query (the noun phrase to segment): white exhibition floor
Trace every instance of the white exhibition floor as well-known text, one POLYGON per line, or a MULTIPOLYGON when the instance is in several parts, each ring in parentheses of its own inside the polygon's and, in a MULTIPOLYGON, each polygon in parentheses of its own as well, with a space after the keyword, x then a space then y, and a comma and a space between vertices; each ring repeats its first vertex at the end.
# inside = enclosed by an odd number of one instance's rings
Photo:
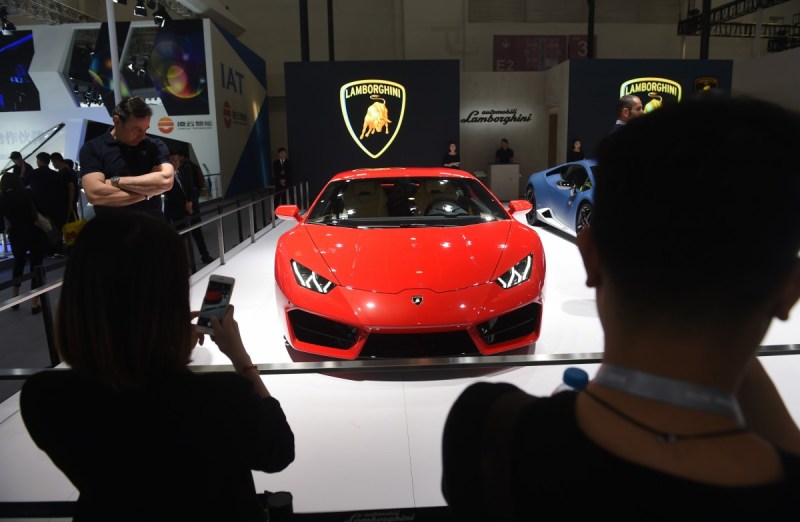
MULTIPOLYGON (((254 473, 258 490, 289 491, 294 496, 294 511, 302 513, 439 506, 445 505, 440 489, 440 442, 445 417, 451 404, 466 386, 479 379, 511 382, 532 393, 546 395, 559 383, 565 364, 492 369, 429 370, 387 373, 307 374, 263 375, 270 392, 280 400, 296 436, 296 461, 280 474, 254 473)), ((537 227, 545 247, 547 267, 542 333, 533 354, 587 354, 602 352, 602 335, 592 291, 584 286, 585 273, 574 242, 546 227, 537 227)), ((279 234, 291 226, 283 222, 248 247, 238 249, 226 264, 198 274, 192 288, 192 305, 199 308, 209 272, 236 277, 236 286, 232 298, 243 339, 255 363, 292 363, 278 328, 273 291, 273 249, 279 234)), ((77 491, 30 440, 18 413, 18 400, 16 395, 0 405, 0 501, 53 501, 77 499, 77 491)), ((780 355, 761 358, 800 423, 800 355, 780 355)), ((788 322, 773 324, 763 345, 800 344, 800 306, 788 322)), ((209 339, 194 351, 193 365, 230 364, 209 339)), ((592 375, 597 365, 583 365, 592 375)), ((224 451, 210 446, 209 451, 224 451)))

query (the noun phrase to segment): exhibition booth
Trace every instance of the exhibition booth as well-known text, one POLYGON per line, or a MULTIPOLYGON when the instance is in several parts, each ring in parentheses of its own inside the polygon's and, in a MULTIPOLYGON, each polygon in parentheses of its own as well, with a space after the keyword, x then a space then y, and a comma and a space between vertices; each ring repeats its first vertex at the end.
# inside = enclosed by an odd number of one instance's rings
MULTIPOLYGON (((579 136, 589 153, 614 124, 614 107, 621 94, 638 93, 647 104, 669 104, 711 89, 736 92, 736 74, 747 76, 751 63, 738 69, 729 60, 575 60, 538 72, 460 72, 457 60, 420 60, 375 62, 299 62, 286 64, 286 98, 287 144, 271 144, 267 122, 266 63, 210 20, 176 22, 174 32, 152 32, 152 24, 118 24, 121 67, 128 68, 126 92, 146 97, 154 111, 150 134, 188 146, 199 165, 220 179, 220 199, 271 186, 270 153, 280 145, 290 148, 296 183, 308 183, 311 199, 334 173, 355 168, 440 165, 449 140, 458 142, 463 170, 487 173, 486 181, 503 202, 520 197, 529 174, 564 161, 570 136, 579 136), (515 151, 513 165, 494 165, 495 151, 504 137, 515 151), (144 77, 154 79, 151 85, 136 82, 144 77)), ((288 349, 279 333, 274 284, 274 249, 279 235, 290 229, 287 222, 272 222, 248 241, 230 250, 224 263, 213 263, 192 276, 191 305, 197 310, 211 273, 237 278, 234 302, 243 339, 272 394, 279 399, 296 435, 297 460, 280 474, 254 473, 257 490, 292 492, 295 512, 361 511, 363 521, 370 510, 397 510, 396 520, 409 520, 403 509, 444 506, 440 483, 442 430, 447 411, 463 388, 478 380, 510 382, 533 394, 547 395, 560 383, 564 368, 578 364, 592 375, 602 354, 603 337, 592 290, 585 285, 586 275, 573 238, 548 227, 537 227, 548 259, 541 336, 537 344, 497 356, 351 361, 318 360, 288 349)), ((110 123, 108 78, 90 57, 102 47, 102 24, 36 26, 11 42, 28 69, 26 75, 38 94, 13 110, 5 109, 0 126, 0 157, 25 146, 55 124, 65 123, 64 131, 45 147, 73 158, 88 135, 110 123), (95 74, 78 81, 74 57, 83 56, 95 74)), ((78 491, 30 441, 18 412, 18 395, 0 404, 0 502, 75 501, 78 491)), ((800 418, 799 385, 800 356, 790 354, 800 335, 800 315, 796 312, 788 322, 775 321, 764 340, 765 354, 784 354, 762 360, 796 418, 800 418)), ((209 341, 195 350, 191 364, 199 371, 228 370, 228 360, 209 341)), ((224 452, 226 448, 208 447, 209 452, 224 452)))

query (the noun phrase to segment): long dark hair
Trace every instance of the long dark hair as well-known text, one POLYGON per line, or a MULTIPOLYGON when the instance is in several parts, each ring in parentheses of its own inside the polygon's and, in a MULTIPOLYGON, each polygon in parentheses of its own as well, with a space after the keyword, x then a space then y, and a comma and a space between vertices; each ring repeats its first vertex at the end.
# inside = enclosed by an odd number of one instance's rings
POLYGON ((189 295, 189 272, 185 246, 174 229, 162 221, 132 211, 119 211, 107 216, 97 217, 89 221, 78 237, 66 266, 56 320, 56 345, 63 359, 74 369, 86 377, 116 389, 144 388, 151 381, 166 373, 185 370, 191 353, 191 341, 189 295))

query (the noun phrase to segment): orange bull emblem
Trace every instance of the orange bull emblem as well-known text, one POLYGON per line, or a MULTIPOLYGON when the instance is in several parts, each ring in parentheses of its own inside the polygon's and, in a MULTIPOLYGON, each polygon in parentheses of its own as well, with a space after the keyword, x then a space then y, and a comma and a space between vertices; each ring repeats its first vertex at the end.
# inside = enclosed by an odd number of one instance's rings
POLYGON ((376 95, 371 95, 369 99, 377 100, 367 110, 367 114, 365 115, 362 130, 359 139, 363 139, 365 136, 369 136, 377 132, 381 132, 385 125, 385 133, 389 135, 389 123, 393 123, 388 118, 388 110, 385 104, 385 100, 376 95))

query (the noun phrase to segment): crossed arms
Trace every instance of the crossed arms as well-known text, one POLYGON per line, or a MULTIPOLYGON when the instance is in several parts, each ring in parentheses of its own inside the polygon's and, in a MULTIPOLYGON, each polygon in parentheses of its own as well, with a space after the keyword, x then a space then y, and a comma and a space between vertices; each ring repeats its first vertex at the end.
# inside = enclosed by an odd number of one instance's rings
POLYGON ((158 164, 150 173, 134 176, 119 177, 119 186, 115 187, 103 172, 92 172, 85 174, 82 178, 83 187, 90 202, 94 205, 117 207, 129 205, 161 194, 167 191, 172 187, 174 179, 174 168, 169 162, 158 164))

